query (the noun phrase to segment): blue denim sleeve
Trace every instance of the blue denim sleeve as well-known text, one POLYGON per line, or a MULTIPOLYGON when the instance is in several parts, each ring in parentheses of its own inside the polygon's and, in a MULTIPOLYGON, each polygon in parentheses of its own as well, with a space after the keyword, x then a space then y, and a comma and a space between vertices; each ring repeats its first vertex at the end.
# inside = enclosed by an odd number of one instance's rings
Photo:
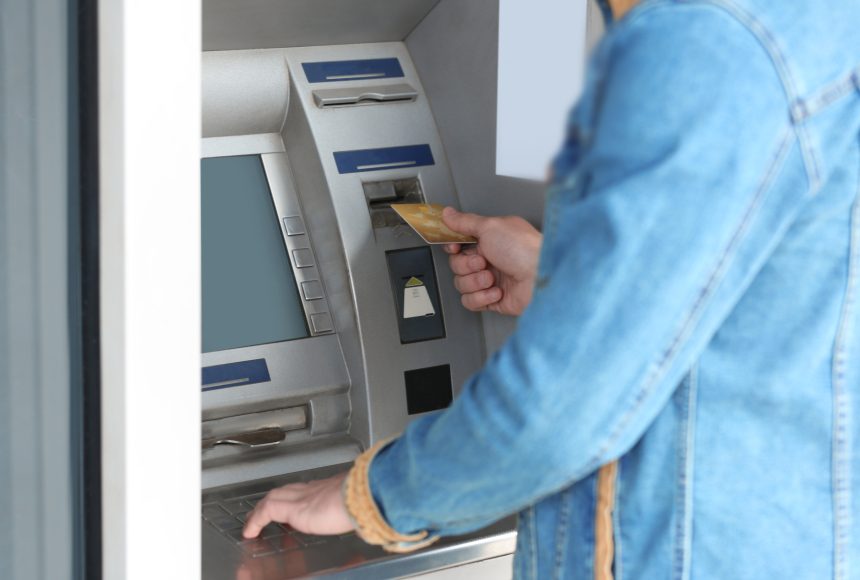
POLYGON ((765 46, 737 18, 704 4, 657 3, 621 22, 606 42, 609 58, 590 107, 593 112, 574 133, 585 136, 580 158, 549 192, 539 278, 532 302, 509 340, 467 384, 449 410, 419 419, 376 457, 370 469, 371 488, 387 520, 402 534, 426 529, 437 534, 462 533, 525 507, 587 475, 630 449, 646 430, 744 292, 807 198, 795 188, 779 187, 784 180, 806 180, 802 148, 789 118, 782 77, 765 46))

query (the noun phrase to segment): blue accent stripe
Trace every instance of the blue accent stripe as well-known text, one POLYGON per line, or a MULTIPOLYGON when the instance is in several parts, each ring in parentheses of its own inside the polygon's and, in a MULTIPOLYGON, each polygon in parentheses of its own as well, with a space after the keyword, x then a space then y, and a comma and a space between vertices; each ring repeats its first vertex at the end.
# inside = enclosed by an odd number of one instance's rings
POLYGON ((334 61, 301 63, 309 83, 370 80, 388 78, 397 78, 405 76, 401 66, 397 58, 334 61))
POLYGON ((335 152, 334 156, 339 173, 343 174, 416 167, 421 166, 434 165, 435 161, 429 145, 418 145, 373 149, 335 152))
POLYGON ((257 383, 266 382, 271 380, 268 368, 265 359, 251 360, 205 367, 202 370, 202 392, 249 385, 257 383))

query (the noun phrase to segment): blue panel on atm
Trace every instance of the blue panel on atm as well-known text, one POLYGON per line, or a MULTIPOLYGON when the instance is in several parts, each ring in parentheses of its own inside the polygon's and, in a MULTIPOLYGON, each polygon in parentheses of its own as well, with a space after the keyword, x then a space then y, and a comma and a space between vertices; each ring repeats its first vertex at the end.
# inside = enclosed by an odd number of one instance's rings
POLYGON ((382 58, 380 59, 372 59, 337 61, 301 63, 309 83, 331 82, 405 77, 398 58, 382 58))
POLYGON ((344 174, 433 165, 435 161, 429 144, 393 147, 384 148, 335 152, 334 156, 339 174, 344 174))
POLYGON ((270 375, 265 358, 251 360, 205 367, 202 370, 202 391, 208 391, 226 388, 235 387, 270 381, 270 375))

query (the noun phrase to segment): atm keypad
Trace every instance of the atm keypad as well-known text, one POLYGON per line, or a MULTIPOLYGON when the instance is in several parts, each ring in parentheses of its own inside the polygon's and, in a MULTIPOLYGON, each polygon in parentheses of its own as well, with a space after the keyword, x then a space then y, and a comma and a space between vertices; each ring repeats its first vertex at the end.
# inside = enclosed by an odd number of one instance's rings
POLYGON ((203 520, 232 541, 235 546, 254 558, 300 549, 306 546, 317 546, 332 542, 339 542, 356 537, 354 533, 343 534, 338 536, 319 536, 302 533, 285 524, 271 523, 265 527, 257 538, 246 539, 242 534, 247 512, 251 511, 256 501, 260 500, 265 494, 257 494, 233 499, 228 499, 204 505, 202 510, 203 520))

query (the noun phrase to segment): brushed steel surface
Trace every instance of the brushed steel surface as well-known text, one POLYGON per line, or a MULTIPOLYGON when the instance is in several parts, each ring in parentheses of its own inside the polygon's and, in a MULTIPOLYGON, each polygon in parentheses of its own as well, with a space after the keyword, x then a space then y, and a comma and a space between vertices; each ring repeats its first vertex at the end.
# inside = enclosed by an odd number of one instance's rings
POLYGON ((312 437, 307 430, 290 432, 286 434, 284 443, 273 448, 255 449, 244 449, 231 446, 218 446, 207 452, 203 462, 201 482, 204 493, 212 489, 228 486, 241 486, 244 482, 283 477, 283 474, 296 473, 346 463, 354 460, 361 451, 359 444, 352 438, 346 435, 335 435, 312 437))
POLYGON ((204 51, 305 46, 392 41, 399 41, 405 38, 436 4, 439 0, 401 0, 394 2, 390 0, 245 0, 241 3, 230 0, 202 0, 202 43, 204 51))
POLYGON ((233 51, 229 52, 205 52, 202 56, 201 128, 203 138, 262 134, 280 132, 289 102, 289 77, 286 64, 278 53, 254 54, 233 51))
POLYGON ((203 366, 262 358, 266 359, 271 377, 269 382, 238 386, 226 389, 207 391, 202 394, 204 420, 269 410, 306 403, 314 397, 338 393, 346 393, 349 387, 349 375, 344 365, 337 335, 330 334, 304 339, 203 354, 203 366))
POLYGON ((201 158, 270 153, 284 152, 285 150, 281 135, 277 133, 262 133, 247 135, 209 137, 201 140, 201 158))

